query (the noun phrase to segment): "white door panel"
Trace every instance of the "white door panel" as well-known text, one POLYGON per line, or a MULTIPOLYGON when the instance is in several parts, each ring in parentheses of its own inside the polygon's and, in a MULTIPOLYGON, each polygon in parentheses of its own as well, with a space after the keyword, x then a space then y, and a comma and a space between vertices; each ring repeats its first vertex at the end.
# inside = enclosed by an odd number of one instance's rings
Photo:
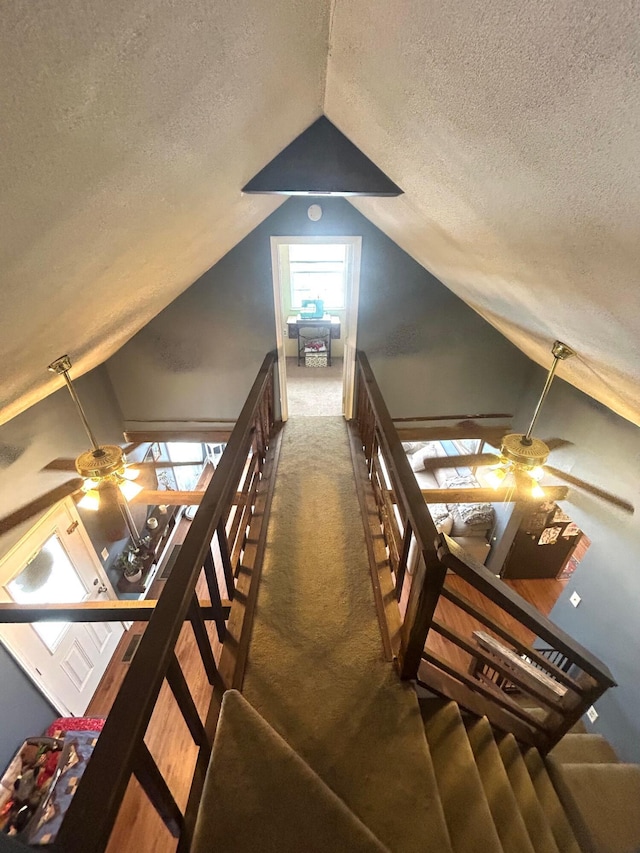
MULTIPOLYGON (((25 604, 86 602, 116 598, 72 502, 68 500, 54 508, 18 543, 0 563, 0 601, 12 601, 25 604)), ((91 623, 41 622, 21 625, 0 624, 0 639, 55 707, 63 714, 83 715, 124 631, 122 623, 91 623)))

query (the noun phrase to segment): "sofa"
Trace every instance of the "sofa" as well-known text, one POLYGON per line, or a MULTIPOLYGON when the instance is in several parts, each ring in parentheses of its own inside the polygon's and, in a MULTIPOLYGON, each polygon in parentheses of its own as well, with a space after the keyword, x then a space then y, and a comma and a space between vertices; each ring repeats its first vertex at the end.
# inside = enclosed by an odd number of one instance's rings
MULTIPOLYGON (((443 504, 428 504, 428 508, 438 531, 450 536, 474 559, 484 564, 491 550, 490 537, 495 521, 495 512, 493 506, 487 503, 459 504, 443 504)), ((403 446, 419 487, 423 489, 472 488, 481 486, 468 468, 443 467, 426 470, 424 466, 426 459, 449 456, 440 441, 430 442, 404 442, 403 446)))

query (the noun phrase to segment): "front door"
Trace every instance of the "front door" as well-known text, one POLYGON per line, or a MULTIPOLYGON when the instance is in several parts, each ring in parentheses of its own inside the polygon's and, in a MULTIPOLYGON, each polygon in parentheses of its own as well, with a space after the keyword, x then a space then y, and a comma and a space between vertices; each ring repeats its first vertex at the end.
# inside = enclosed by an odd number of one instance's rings
MULTIPOLYGON (((50 511, 0 563, 0 601, 25 604, 88 602, 116 597, 71 501, 67 500, 50 511)), ((84 713, 124 631, 122 623, 95 623, 42 622, 22 625, 0 624, 0 639, 60 713, 77 716, 84 713)))

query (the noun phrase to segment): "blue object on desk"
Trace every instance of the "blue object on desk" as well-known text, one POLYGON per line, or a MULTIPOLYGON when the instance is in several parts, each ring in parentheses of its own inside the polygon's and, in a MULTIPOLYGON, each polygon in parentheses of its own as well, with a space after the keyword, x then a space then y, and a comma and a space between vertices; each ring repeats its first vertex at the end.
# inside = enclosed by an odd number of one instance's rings
POLYGON ((302 307, 300 313, 300 317, 303 319, 319 319, 324 317, 324 304, 323 300, 318 298, 319 299, 306 300, 302 300, 302 307))

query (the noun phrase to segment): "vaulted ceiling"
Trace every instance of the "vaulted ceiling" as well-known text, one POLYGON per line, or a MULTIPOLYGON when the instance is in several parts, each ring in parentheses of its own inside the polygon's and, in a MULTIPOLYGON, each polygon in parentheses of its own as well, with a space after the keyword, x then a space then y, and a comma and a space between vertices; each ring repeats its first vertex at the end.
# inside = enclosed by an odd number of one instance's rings
POLYGON ((324 113, 406 193, 397 199, 353 199, 358 209, 533 359, 547 367, 551 342, 558 336, 576 349, 580 357, 564 364, 560 375, 625 417, 640 425, 640 5, 639 0, 567 0, 541 3, 464 0, 444 4, 429 0, 240 0, 229 2, 153 0, 67 0, 63 3, 17 0, 3 6, 0 45, 2 144, 0 163, 0 355, 2 366, 0 422, 7 420, 60 386, 45 366, 64 351, 72 352, 75 376, 102 362, 284 201, 281 197, 241 195, 241 187, 320 114, 324 113))

